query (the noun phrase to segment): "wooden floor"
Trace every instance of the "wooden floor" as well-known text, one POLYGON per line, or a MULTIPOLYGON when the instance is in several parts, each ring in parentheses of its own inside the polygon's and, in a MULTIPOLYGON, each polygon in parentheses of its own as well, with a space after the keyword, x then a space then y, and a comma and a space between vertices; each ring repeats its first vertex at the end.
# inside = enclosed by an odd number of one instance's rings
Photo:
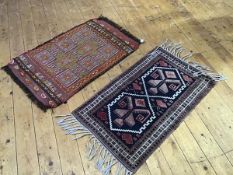
POLYGON ((136 61, 163 40, 168 39, 182 42, 185 47, 193 51, 195 60, 207 65, 229 78, 224 82, 220 82, 195 109, 180 126, 151 156, 139 170, 136 175, 205 175, 226 175, 233 175, 233 0, 228 0, 0 0, 0 66, 7 64, 10 59, 40 44, 66 30, 91 18, 97 17, 102 14, 118 23, 137 36, 145 39, 146 43, 141 45, 140 49, 78 93, 66 104, 57 108, 53 111, 48 110, 45 114, 31 102, 20 89, 4 72, 0 70, 0 175, 38 175, 59 174, 70 175, 98 175, 94 163, 87 160, 85 154, 85 145, 87 138, 76 141, 72 141, 56 124, 55 115, 68 113, 80 105, 136 61))

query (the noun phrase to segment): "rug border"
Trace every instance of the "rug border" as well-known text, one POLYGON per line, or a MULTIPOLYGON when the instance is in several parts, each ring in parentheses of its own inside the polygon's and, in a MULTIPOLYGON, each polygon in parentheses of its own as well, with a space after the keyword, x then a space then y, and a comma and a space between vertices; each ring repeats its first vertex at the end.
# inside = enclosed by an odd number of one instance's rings
POLYGON ((6 66, 5 66, 1 68, 6 74, 10 76, 11 80, 12 78, 13 80, 24 92, 31 101, 43 111, 46 112, 47 109, 50 109, 48 108, 39 100, 38 100, 30 89, 15 75, 8 66, 7 64, 6 66))
MULTIPOLYGON (((128 37, 138 43, 138 45, 142 44, 142 42, 138 38, 116 23, 108 18, 101 15, 97 18, 90 19, 77 25, 76 25, 68 30, 61 33, 42 43, 33 48, 26 51, 19 55, 22 55, 39 48, 40 47, 63 35, 84 24, 90 21, 97 20, 102 20, 108 23, 128 37)), ((67 102, 71 97, 69 97, 67 101, 58 104, 54 107, 48 106, 46 105, 34 95, 31 89, 24 84, 24 82, 17 77, 8 66, 9 62, 8 64, 0 68, 3 70, 11 77, 14 81, 24 92, 33 103, 45 112, 49 109, 52 109, 57 107, 62 104, 67 103, 67 102)), ((114 64, 107 68, 107 69, 91 79, 87 82, 78 88, 76 92, 72 95, 74 95, 90 83, 109 71, 112 68, 118 64, 124 59, 134 53, 138 48, 134 49, 132 49, 132 52, 127 54, 120 59, 115 62, 114 64)), ((113 35, 119 39, 123 42, 125 42, 123 40, 119 38, 114 34, 113 35)), ((20 56, 16 56, 16 57, 10 59, 13 60, 20 56)), ((126 43, 130 48, 131 46, 130 45, 126 43)), ((44 93, 48 94, 45 90, 44 93)))
MULTIPOLYGON (((162 144, 164 140, 172 134, 172 132, 176 130, 177 128, 187 116, 199 103, 210 91, 215 85, 216 84, 214 80, 213 80, 208 76, 207 76, 210 80, 207 85, 206 89, 199 94, 197 96, 190 104, 190 105, 186 107, 186 110, 182 111, 177 120, 174 124, 173 127, 168 130, 167 129, 167 133, 163 133, 161 138, 160 138, 158 143, 156 143, 153 147, 149 148, 153 150, 154 151, 150 151, 149 155, 144 159, 143 160, 138 167, 133 169, 130 167, 124 165, 122 161, 118 159, 112 151, 108 149, 108 147, 98 139, 107 150, 120 162, 129 170, 133 172, 136 172, 141 166, 156 149, 162 144)), ((82 105, 74 110, 71 114, 73 114, 76 119, 83 125, 86 127, 86 124, 79 120, 77 118, 79 114, 77 113, 76 115, 76 111, 78 111, 92 101, 98 96, 105 90, 109 88, 109 87, 134 68, 135 68, 137 64, 139 64, 144 61, 145 58, 152 52, 158 49, 162 49, 164 52, 170 56, 175 57, 175 59, 177 59, 181 61, 180 58, 176 57, 166 50, 159 46, 150 51, 143 57, 135 63, 128 69, 126 71, 119 75, 110 82, 104 87, 96 93, 82 105)), ((96 138, 100 138, 99 137, 95 135, 92 131, 88 129, 96 138)), ((191 65, 188 65, 194 69, 194 70, 198 71, 198 69, 197 69, 191 65)))

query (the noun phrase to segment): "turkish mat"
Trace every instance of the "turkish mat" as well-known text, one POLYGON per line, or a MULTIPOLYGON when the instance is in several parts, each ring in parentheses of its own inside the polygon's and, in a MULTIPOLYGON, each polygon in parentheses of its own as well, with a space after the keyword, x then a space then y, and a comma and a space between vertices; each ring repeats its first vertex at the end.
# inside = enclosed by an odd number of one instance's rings
POLYGON ((15 58, 6 66, 4 68, 25 91, 42 109, 53 108, 65 102, 87 84, 108 70, 120 61, 135 51, 143 41, 137 38, 127 31, 112 21, 105 17, 102 16, 96 19, 92 19, 84 23, 73 28, 66 32, 59 35, 34 49, 26 52, 15 58))
POLYGON ((63 117, 58 123, 68 134, 73 135, 75 140, 85 136, 90 138, 87 147, 87 154, 89 159, 93 159, 96 163, 97 168, 105 175, 109 175, 113 165, 116 166, 116 174, 134 174, 138 169, 164 140, 180 123, 187 115, 211 89, 220 80, 224 80, 223 76, 213 72, 208 68, 197 63, 189 61, 192 56, 192 54, 184 50, 180 44, 175 44, 168 41, 154 49, 128 70, 117 78, 84 104, 75 110, 70 114, 63 117))

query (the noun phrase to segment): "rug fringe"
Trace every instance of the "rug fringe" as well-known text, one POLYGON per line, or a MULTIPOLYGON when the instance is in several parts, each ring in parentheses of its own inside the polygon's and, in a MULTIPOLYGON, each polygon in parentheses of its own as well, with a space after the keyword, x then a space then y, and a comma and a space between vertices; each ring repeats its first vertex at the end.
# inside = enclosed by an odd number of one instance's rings
POLYGON ((44 105, 41 101, 37 99, 26 85, 20 81, 7 65, 0 68, 4 71, 5 71, 6 74, 10 76, 13 81, 20 87, 31 101, 39 108, 45 112, 49 109, 49 107, 44 105))
POLYGON ((193 55, 192 52, 188 51, 184 48, 183 47, 180 43, 171 42, 170 40, 166 40, 166 41, 160 44, 160 47, 168 52, 174 56, 178 58, 182 61, 188 64, 188 66, 191 66, 197 69, 197 72, 195 72, 194 76, 197 76, 204 75, 209 77, 215 81, 219 81, 227 79, 222 75, 217 73, 216 73, 213 71, 208 67, 200 64, 196 62, 190 61, 191 60, 193 55), (183 56, 180 54, 184 53, 183 54, 186 52, 187 54, 183 56))
POLYGON ((87 156, 88 160, 92 160, 95 158, 96 163, 96 167, 102 174, 103 175, 108 175, 112 174, 111 171, 112 167, 115 165, 117 168, 115 175, 131 175, 134 173, 130 171, 127 168, 113 156, 111 152, 109 152, 101 142, 85 127, 71 114, 67 114, 69 115, 60 115, 55 117, 63 118, 57 122, 60 127, 65 131, 67 135, 72 135, 74 136, 73 140, 76 140, 86 136, 90 137, 89 138, 89 140, 86 146, 87 156))

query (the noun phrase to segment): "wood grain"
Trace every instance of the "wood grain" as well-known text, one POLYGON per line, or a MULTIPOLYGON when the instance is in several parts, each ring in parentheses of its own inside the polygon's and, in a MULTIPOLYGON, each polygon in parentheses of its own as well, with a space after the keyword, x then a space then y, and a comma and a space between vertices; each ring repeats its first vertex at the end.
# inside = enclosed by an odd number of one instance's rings
POLYGON ((0 105, 1 109, 0 118, 0 175, 60 174, 69 175, 96 175, 101 174, 96 170, 94 162, 87 161, 85 153, 87 139, 83 138, 77 141, 72 141, 56 124, 56 115, 68 113, 83 103, 112 80, 126 70, 156 45, 167 38, 182 42, 185 47, 193 51, 194 55, 193 59, 225 75, 227 80, 218 84, 188 116, 176 131, 156 150, 139 170, 136 175, 229 175, 233 174, 233 76, 233 4, 231 0, 117 0, 5 0, 0 0, 0 66, 4 66, 12 58, 81 23, 91 18, 95 18, 102 14, 113 20, 140 38, 144 38, 146 42, 134 53, 125 59, 106 73, 88 85, 69 100, 67 104, 62 105, 54 110, 48 110, 45 114, 33 104, 19 87, 1 69, 0 74, 0 105))

